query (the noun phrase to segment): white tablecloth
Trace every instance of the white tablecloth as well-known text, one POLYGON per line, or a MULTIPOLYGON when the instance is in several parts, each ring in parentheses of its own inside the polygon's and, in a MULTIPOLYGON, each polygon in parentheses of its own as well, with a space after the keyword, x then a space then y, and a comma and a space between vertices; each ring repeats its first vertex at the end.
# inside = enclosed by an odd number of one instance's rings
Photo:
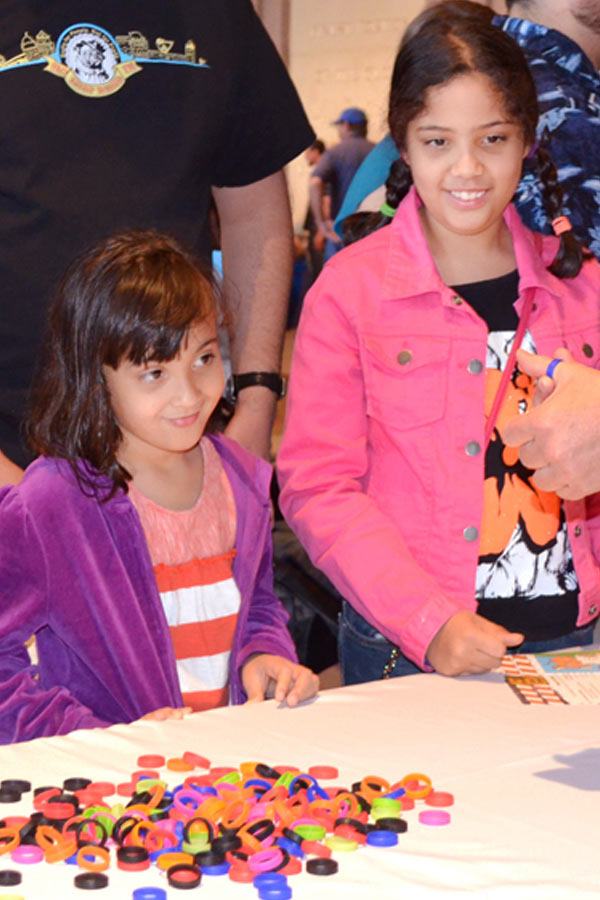
MULTIPOLYGON (((366 775, 380 775, 392 782, 413 771, 429 774, 436 789, 454 792, 451 825, 432 828, 418 823, 418 809, 405 813, 409 826, 394 849, 361 848, 355 853, 335 853, 341 868, 336 876, 321 878, 304 873, 289 878, 296 900, 345 900, 393 897, 421 900, 467 895, 474 900, 578 900, 600 896, 600 706, 523 706, 496 672, 486 676, 455 679, 426 674, 324 692, 314 701, 294 710, 269 702, 196 714, 179 723, 136 723, 0 748, 0 778, 29 778, 34 786, 57 784, 69 776, 84 776, 97 780, 126 781, 137 766, 137 755, 154 751, 170 757, 191 750, 208 757, 214 765, 236 765, 251 760, 308 767, 315 764, 333 764, 340 769, 336 784, 347 786, 366 775)), ((76 868, 67 864, 19 866, 3 855, 0 868, 20 868, 25 878, 19 888, 0 888, 0 895, 15 892, 27 899, 82 897, 72 884, 76 868)), ((134 887, 153 884, 167 887, 164 875, 154 868, 146 873, 123 873, 111 866, 109 887, 93 895, 130 900, 134 887)), ((226 877, 205 877, 199 889, 205 898, 256 898, 252 885, 231 883, 226 877)), ((31 793, 18 804, 0 806, 0 816, 31 811, 31 793)), ((170 785, 179 784, 183 778, 168 772, 170 785)), ((182 895, 180 890, 167 888, 169 899, 182 895)))

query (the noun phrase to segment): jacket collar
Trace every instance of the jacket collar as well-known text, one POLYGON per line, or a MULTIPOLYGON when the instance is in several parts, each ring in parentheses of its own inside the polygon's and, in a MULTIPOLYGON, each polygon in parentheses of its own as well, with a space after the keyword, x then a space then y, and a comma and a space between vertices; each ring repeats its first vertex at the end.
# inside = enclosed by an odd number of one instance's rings
MULTIPOLYGON (((413 185, 400 205, 390 227, 389 253, 382 286, 382 300, 389 300, 413 297, 433 292, 440 294, 445 302, 450 302, 451 290, 441 279, 430 252, 423 230, 419 213, 422 203, 413 185)), ((519 276, 520 295, 527 288, 541 288, 555 295, 561 294, 559 280, 547 270, 558 248, 558 239, 552 236, 544 237, 528 230, 522 223, 518 213, 512 204, 505 210, 504 219, 512 235, 519 276)))

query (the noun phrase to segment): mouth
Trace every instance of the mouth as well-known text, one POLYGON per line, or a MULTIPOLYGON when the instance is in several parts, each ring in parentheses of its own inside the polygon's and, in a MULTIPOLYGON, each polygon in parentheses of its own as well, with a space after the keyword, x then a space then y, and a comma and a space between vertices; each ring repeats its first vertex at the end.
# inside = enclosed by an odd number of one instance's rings
POLYGON ((480 199, 485 196, 486 190, 450 190, 449 192, 452 197, 461 202, 472 202, 480 199))
POLYGON ((177 427, 187 427, 196 423, 199 416, 199 412, 196 412, 187 416, 170 418, 169 421, 171 424, 177 427))

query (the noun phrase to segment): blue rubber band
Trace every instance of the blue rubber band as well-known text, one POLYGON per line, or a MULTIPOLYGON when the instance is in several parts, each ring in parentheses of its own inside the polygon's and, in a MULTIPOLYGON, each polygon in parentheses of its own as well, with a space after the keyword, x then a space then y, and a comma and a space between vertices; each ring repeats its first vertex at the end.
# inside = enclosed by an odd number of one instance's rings
POLYGON ((563 360, 557 358, 553 358, 549 364, 546 370, 545 375, 550 378, 553 378, 554 371, 559 363, 563 362, 563 360))

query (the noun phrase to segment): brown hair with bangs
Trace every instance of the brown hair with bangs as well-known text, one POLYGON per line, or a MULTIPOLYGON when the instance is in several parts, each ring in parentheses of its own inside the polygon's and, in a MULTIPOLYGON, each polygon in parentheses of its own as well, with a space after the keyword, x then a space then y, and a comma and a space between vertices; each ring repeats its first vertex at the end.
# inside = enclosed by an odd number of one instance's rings
POLYGON ((113 412, 102 372, 103 366, 117 367, 125 359, 137 365, 149 360, 168 361, 176 356, 184 339, 194 324, 217 316, 218 289, 212 271, 170 237, 159 232, 130 230, 107 238, 77 258, 65 274, 50 309, 44 349, 33 384, 31 409, 26 428, 28 440, 35 453, 68 459, 83 489, 91 485, 80 460, 112 479, 114 487, 109 496, 119 487, 126 491, 130 474, 118 463, 116 453, 123 437, 113 412))

